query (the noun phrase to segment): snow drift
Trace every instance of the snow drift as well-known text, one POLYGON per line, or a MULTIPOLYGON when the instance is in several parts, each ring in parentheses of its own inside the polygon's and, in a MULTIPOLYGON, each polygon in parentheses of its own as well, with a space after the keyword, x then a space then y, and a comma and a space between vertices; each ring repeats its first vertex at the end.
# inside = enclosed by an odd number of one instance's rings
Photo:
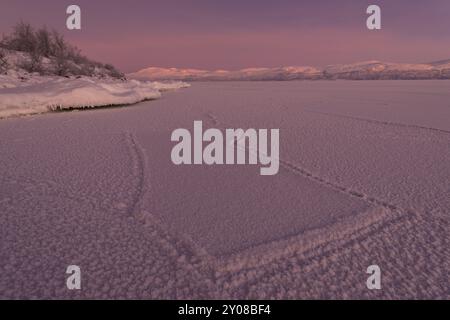
POLYGON ((188 86, 186 83, 178 82, 167 83, 143 82, 135 80, 125 81, 110 79, 101 79, 85 77, 77 78, 51 77, 33 76, 29 78, 18 77, 4 74, 0 79, 0 119, 12 116, 41 113, 57 110, 100 107, 133 104, 142 101, 160 98, 162 91, 182 88, 188 86))
POLYGON ((65 76, 60 76, 55 72, 56 58, 42 58, 40 62, 40 72, 30 72, 26 67, 30 62, 30 54, 23 52, 3 49, 2 59, 3 63, 0 72, 0 118, 23 115, 42 113, 49 111, 122 105, 128 105, 147 100, 158 99, 163 91, 172 90, 189 86, 187 83, 177 82, 148 82, 114 77, 114 67, 91 62, 86 59, 77 65, 72 61, 67 61, 71 66, 70 70, 74 71, 78 70, 82 73, 70 73, 65 76), (82 71, 86 68, 86 63, 92 63, 92 69, 90 74, 83 75, 82 71))

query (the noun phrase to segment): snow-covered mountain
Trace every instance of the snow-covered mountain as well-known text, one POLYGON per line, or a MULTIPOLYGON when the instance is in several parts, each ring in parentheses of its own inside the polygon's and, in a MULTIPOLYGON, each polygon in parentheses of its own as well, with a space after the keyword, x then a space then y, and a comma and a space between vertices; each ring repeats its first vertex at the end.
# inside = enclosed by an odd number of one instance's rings
POLYGON ((249 68, 235 71, 221 70, 212 71, 193 69, 159 68, 150 67, 128 75, 129 78, 143 80, 178 80, 191 81, 214 80, 218 81, 229 80, 283 80, 306 79, 319 79, 322 74, 321 70, 311 67, 292 67, 270 68, 249 68))
POLYGON ((328 79, 332 80, 336 79, 359 80, 389 80, 440 79, 450 79, 450 60, 444 60, 430 63, 416 64, 394 63, 388 63, 377 61, 368 61, 351 64, 331 65, 321 69, 310 67, 301 67, 297 66, 274 68, 251 68, 234 71, 222 70, 211 71, 194 69, 162 68, 151 67, 126 75, 130 78, 142 80, 169 80, 202 81, 261 80, 299 80, 303 79, 310 80, 328 79))
POLYGON ((404 80, 425 79, 450 79, 450 61, 445 61, 430 63, 415 64, 395 63, 388 63, 377 61, 368 61, 359 63, 344 65, 334 65, 323 68, 324 78, 359 80, 395 80, 400 79, 404 80))

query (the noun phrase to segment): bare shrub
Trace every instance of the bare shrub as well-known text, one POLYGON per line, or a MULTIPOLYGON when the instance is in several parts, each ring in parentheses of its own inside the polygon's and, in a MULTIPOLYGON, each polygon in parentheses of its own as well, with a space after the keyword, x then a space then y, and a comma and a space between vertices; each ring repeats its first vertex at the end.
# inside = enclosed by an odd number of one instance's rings
POLYGON ((26 71, 30 73, 34 73, 36 72, 40 73, 43 69, 42 64, 42 57, 38 51, 32 51, 31 53, 30 51, 29 59, 25 59, 25 60, 21 62, 19 66, 26 71))
POLYGON ((8 63, 4 49, 0 47, 0 73, 5 73, 7 71, 8 67, 8 63))
POLYGON ((31 25, 27 23, 20 22, 13 28, 13 32, 10 38, 6 38, 6 44, 9 50, 13 50, 27 52, 31 52, 35 50, 37 44, 35 34, 33 29, 31 25))
POLYGON ((95 73, 95 65, 91 63, 87 62, 81 65, 80 75, 89 76, 93 76, 95 73))
POLYGON ((67 45, 62 35, 53 30, 52 37, 54 46, 53 50, 55 59, 55 71, 57 75, 62 76, 66 76, 68 72, 69 67, 68 54, 67 45))
POLYGON ((39 53, 43 56, 48 58, 54 55, 54 51, 53 40, 51 34, 47 29, 45 26, 37 31, 35 36, 37 44, 37 49, 39 53))
POLYGON ((25 59, 20 66, 28 72, 51 73, 60 76, 82 75, 89 76, 108 76, 122 79, 124 75, 110 64, 106 65, 92 61, 82 55, 80 50, 66 42, 63 36, 56 31, 49 31, 45 26, 35 31, 31 25, 27 23, 21 22, 14 27, 11 35, 3 38, 0 44, 1 47, 11 50, 24 52, 29 55, 29 59, 25 59), (43 70, 42 61, 44 57, 50 59, 53 63, 51 70, 43 70))
POLYGON ((105 64, 104 67, 109 73, 110 76, 116 78, 120 79, 125 77, 125 75, 116 69, 113 65, 109 64, 105 64))

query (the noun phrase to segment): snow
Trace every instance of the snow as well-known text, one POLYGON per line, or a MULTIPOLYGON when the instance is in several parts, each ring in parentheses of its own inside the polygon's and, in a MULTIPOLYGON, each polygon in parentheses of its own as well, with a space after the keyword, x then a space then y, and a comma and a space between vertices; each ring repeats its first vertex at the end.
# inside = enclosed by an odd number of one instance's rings
POLYGON ((31 75, 20 76, 16 73, 12 72, 7 75, 0 75, 0 118, 41 113, 57 110, 84 108, 92 108, 105 106, 126 105, 132 104, 146 100, 160 99, 162 91, 172 90, 189 86, 183 82, 161 83, 143 82, 135 80, 124 81, 120 80, 92 78, 86 77, 76 78, 50 77, 31 75))
POLYGON ((101 109, 95 112, 53 113, 44 115, 0 120, 0 298, 61 299, 284 299, 449 299, 449 227, 450 136, 449 81, 304 81, 296 82, 198 82, 187 90, 180 90, 136 108, 101 109), (170 133, 177 128, 191 128, 194 120, 203 120, 205 126, 217 128, 280 128, 280 172, 276 177, 260 177, 258 166, 174 166, 170 159, 170 133), (82 274, 82 291, 66 290, 66 267, 74 264, 80 266, 82 274), (382 289, 371 291, 366 288, 367 266, 378 264, 382 272, 382 289))
POLYGON ((360 71, 366 71, 379 72, 387 70, 406 71, 415 70, 432 70, 434 66, 426 64, 403 64, 389 63, 385 63, 378 61, 367 61, 365 62, 356 63, 352 64, 334 65, 326 67, 325 70, 330 73, 338 73, 360 71))
MULTIPOLYGON (((75 76, 63 77, 55 76, 55 59, 43 58, 41 73, 30 74, 23 69, 23 63, 30 59, 29 55, 22 52, 6 50, 7 71, 0 75, 0 118, 43 113, 50 111, 124 105, 133 104, 147 100, 152 100, 160 98, 162 92, 175 89, 190 87, 187 83, 177 81, 165 82, 154 82, 120 79, 115 78, 110 75, 110 71, 100 64, 96 65, 92 76, 75 76)), ((74 69, 81 69, 82 65, 77 65, 72 62, 74 69)))
POLYGON ((288 80, 294 77, 300 77, 315 78, 320 75, 320 70, 312 67, 294 67, 268 68, 248 68, 234 71, 224 70, 218 70, 212 71, 193 69, 163 68, 150 67, 128 75, 131 78, 145 80, 195 80, 204 81, 208 80, 227 81, 250 80, 288 80))

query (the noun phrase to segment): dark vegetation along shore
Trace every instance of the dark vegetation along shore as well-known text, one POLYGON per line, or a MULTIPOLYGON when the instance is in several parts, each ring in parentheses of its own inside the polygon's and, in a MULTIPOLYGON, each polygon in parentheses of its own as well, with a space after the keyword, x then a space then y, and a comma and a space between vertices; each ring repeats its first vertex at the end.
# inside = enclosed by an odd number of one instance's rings
POLYGON ((105 64, 91 60, 82 54, 80 49, 68 43, 61 34, 54 30, 50 30, 46 27, 42 27, 38 29, 33 28, 29 23, 21 22, 14 26, 11 34, 3 36, 0 42, 0 74, 5 74, 14 67, 22 69, 30 73, 37 73, 44 76, 63 76, 67 77, 71 76, 108 77, 120 79, 124 78, 124 74, 119 71, 112 64, 105 64), (11 56, 16 56, 12 60, 11 56))

